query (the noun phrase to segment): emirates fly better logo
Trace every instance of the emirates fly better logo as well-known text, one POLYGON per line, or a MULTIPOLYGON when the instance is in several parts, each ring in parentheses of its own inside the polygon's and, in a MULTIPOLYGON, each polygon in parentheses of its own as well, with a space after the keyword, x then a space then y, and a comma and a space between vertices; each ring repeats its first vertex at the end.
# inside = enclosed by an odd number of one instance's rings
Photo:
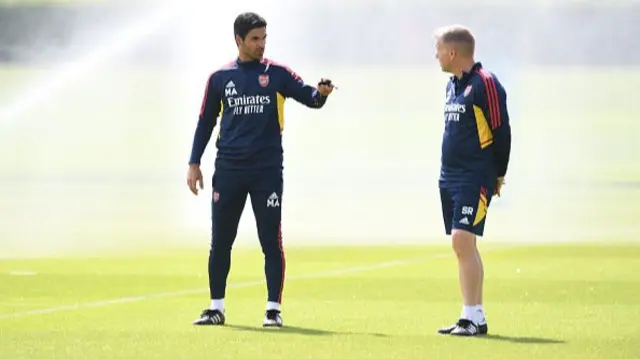
MULTIPOLYGON (((225 86, 224 96, 225 96, 226 107, 232 109, 233 115, 243 115, 264 114, 264 106, 272 103, 271 99, 269 95, 240 95, 237 90, 234 82, 231 79, 225 86)), ((267 76, 265 87, 269 81, 267 76)))

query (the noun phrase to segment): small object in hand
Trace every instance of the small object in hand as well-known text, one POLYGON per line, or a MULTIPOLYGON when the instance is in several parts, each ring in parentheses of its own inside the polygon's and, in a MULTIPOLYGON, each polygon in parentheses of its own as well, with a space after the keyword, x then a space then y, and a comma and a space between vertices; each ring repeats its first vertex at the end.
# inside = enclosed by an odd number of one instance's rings
POLYGON ((333 85, 331 80, 329 79, 322 79, 318 84, 318 86, 324 85, 333 87, 333 88, 337 89, 337 87, 333 85))

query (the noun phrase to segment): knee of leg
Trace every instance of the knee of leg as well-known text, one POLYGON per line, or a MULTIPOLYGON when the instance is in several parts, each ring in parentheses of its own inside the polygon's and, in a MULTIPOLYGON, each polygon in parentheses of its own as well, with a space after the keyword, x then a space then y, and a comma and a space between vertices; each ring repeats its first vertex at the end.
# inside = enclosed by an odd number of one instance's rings
POLYGON ((280 257, 282 256, 284 252, 280 242, 276 241, 262 241, 261 243, 261 247, 262 251, 265 256, 275 256, 280 257))
POLYGON ((453 249, 458 256, 464 256, 475 252, 475 235, 469 231, 453 229, 452 234, 452 245, 453 249))
POLYGON ((263 254, 267 257, 280 257, 284 254, 283 253, 282 249, 278 246, 263 246, 262 249, 263 254))
POLYGON ((232 241, 212 241, 211 245, 210 246, 210 252, 222 252, 231 251, 232 245, 232 241))

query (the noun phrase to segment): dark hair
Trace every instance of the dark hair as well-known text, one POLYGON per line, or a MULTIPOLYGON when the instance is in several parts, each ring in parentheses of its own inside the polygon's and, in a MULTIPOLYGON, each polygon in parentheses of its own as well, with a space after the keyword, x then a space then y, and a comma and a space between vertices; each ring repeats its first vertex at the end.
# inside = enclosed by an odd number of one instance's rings
POLYGON ((248 33, 252 30, 258 28, 266 27, 267 23, 265 19, 259 15, 255 13, 251 12, 246 12, 237 16, 234 22, 234 36, 238 35, 244 40, 248 33))

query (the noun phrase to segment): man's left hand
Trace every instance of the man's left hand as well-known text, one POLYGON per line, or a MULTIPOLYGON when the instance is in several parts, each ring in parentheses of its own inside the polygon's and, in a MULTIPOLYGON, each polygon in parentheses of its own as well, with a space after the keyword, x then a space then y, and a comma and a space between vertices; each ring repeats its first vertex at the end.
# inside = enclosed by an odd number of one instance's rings
POLYGON ((494 196, 496 195, 500 198, 502 186, 504 185, 504 177, 498 177, 496 183, 495 187, 494 196))
POLYGON ((317 89, 320 94, 320 95, 325 96, 325 97, 330 95, 335 87, 329 79, 324 79, 324 78, 319 81, 317 89))

